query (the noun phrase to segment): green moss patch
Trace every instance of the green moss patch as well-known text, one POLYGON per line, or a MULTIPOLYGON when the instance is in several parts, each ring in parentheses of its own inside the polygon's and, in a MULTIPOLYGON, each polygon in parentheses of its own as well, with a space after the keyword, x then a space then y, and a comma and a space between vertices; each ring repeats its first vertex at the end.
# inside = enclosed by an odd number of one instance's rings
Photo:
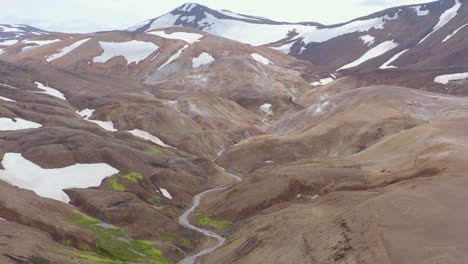
POLYGON ((145 152, 149 154, 155 154, 159 155, 164 154, 164 151, 161 149, 156 147, 152 147, 148 149, 145 152))
POLYGON ((228 220, 216 220, 209 217, 204 217, 200 214, 195 214, 194 217, 195 224, 199 226, 207 226, 215 229, 219 231, 223 230, 231 226, 232 224, 232 222, 228 220))
POLYGON ((126 187, 122 184, 119 181, 117 177, 112 177, 108 182, 109 185, 113 190, 121 192, 126 190, 126 187))
POLYGON ((98 262, 111 263, 133 263, 141 261, 150 261, 155 264, 165 264, 170 262, 163 256, 163 252, 153 247, 151 241, 134 240, 124 234, 121 229, 107 225, 96 219, 88 216, 74 209, 74 213, 78 216, 74 219, 69 221, 91 232, 94 236, 97 244, 92 247, 85 245, 80 246, 81 251, 72 252, 73 255, 80 258, 98 262))
POLYGON ((132 173, 125 174, 120 176, 122 177, 129 180, 134 182, 137 183, 141 180, 143 179, 143 175, 140 174, 135 172, 130 172, 132 173))

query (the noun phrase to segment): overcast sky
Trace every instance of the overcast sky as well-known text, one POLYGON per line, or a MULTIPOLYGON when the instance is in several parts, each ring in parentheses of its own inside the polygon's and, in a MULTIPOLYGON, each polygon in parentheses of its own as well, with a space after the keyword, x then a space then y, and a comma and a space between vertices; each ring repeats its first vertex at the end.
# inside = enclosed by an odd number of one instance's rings
MULTIPOLYGON (((26 24, 50 31, 75 32, 89 32, 102 30, 126 28, 145 20, 159 16, 174 9, 187 1, 179 0, 0 0, 0 23, 11 24, 26 24)), ((294 22, 304 21, 319 22, 325 24, 331 24, 343 22, 381 10, 389 7, 401 5, 430 2, 430 0, 201 0, 193 1, 215 9, 225 9, 240 13, 266 17, 274 20, 294 22)))

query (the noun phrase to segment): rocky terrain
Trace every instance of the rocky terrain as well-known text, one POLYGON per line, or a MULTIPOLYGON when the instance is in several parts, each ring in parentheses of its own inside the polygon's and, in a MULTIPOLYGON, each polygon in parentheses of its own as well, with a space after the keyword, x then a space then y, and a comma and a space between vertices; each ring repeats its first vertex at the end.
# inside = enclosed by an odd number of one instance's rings
POLYGON ((344 264, 385 263, 465 263, 468 243, 465 225, 468 216, 462 209, 468 198, 465 193, 468 150, 468 26, 468 2, 464 0, 442 0, 425 4, 396 7, 330 27, 314 22, 288 23, 187 3, 166 14, 128 29, 83 34, 50 32, 23 25, 0 25, 0 88, 0 263, 288 263, 340 263, 344 264))

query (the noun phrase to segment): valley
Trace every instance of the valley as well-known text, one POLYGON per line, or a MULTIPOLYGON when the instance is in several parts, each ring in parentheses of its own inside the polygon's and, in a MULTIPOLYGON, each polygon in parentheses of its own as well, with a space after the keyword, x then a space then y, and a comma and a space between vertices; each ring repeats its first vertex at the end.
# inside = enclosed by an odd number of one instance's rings
POLYGON ((129 28, 87 33, 54 32, 24 25, 0 24, 0 238, 0 263, 62 264, 91 263, 220 264, 293 263, 297 264, 432 263, 464 263, 468 256, 467 214, 463 209, 468 197, 466 193, 468 162, 468 0, 441 0, 429 3, 395 7, 336 25, 326 25, 316 22, 281 22, 262 17, 212 9, 201 4, 186 3, 167 13, 129 28))

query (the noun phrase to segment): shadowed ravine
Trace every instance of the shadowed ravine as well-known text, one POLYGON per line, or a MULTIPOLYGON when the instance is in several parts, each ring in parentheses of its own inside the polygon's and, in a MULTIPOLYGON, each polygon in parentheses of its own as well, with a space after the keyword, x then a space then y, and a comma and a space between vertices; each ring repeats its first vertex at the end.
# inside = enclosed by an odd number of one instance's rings
MULTIPOLYGON (((221 191, 227 189, 230 185, 227 186, 210 189, 196 195, 193 199, 191 207, 182 214, 179 218, 179 223, 183 226, 201 233, 207 236, 215 238, 218 242, 214 245, 204 249, 193 255, 185 258, 180 261, 179 264, 194 264, 197 258, 210 253, 225 243, 225 239, 214 232, 204 229, 195 226, 190 223, 188 219, 189 217, 196 209, 200 204, 202 198, 209 193, 221 191)), ((235 175, 227 173, 237 181, 241 181, 242 179, 235 175)))

